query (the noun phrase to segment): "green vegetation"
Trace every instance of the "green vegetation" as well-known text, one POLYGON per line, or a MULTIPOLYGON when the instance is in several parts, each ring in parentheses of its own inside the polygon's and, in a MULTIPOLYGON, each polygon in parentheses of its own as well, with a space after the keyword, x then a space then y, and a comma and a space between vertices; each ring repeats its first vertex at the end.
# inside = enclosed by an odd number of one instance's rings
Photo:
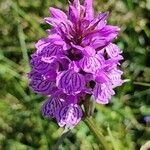
MULTIPOLYGON (((0 3, 0 150, 51 150, 63 132, 54 122, 43 118, 40 113, 40 107, 45 99, 46 98, 34 93, 29 89, 26 74, 30 69, 29 64, 30 54, 35 51, 34 45, 37 40, 46 35, 45 29, 50 27, 43 22, 44 16, 49 16, 49 6, 56 6, 66 11, 68 0, 1 0, 0 3)), ((116 89, 116 95, 112 98, 112 102, 108 106, 96 105, 96 110, 94 114, 94 120, 100 128, 102 133, 104 134, 110 147, 115 150, 137 150, 150 139, 150 125, 144 122, 144 116, 150 115, 150 0, 94 0, 94 5, 96 12, 103 11, 109 11, 110 13, 109 24, 121 26, 121 33, 116 42, 123 51, 124 60, 121 67, 124 72, 124 79, 128 80, 123 86, 116 89)), ((99 144, 96 139, 89 130, 85 123, 81 122, 78 126, 69 133, 68 138, 65 138, 60 146, 60 150, 99 150, 99 144)))

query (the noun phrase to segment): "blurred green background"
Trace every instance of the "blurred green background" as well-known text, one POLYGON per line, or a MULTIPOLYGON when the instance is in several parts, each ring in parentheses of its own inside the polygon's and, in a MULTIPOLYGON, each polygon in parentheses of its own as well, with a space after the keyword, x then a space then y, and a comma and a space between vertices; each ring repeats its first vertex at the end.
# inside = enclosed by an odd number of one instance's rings
MULTIPOLYGON (((30 71, 29 62, 30 56, 35 50, 34 46, 35 42, 42 37, 46 37, 45 29, 49 28, 43 21, 44 16, 49 16, 49 6, 54 6, 66 11, 68 4, 67 0, 0 0, 0 150, 51 150, 53 145, 54 145, 60 136, 63 130, 59 128, 55 122, 44 119, 40 113, 40 108, 45 98, 44 97, 34 93, 29 89, 26 73, 30 71)), ((124 72, 124 79, 130 79, 123 86, 116 89, 116 95, 112 98, 112 102, 108 106, 98 105, 96 106, 96 110, 93 117, 97 123, 111 148, 115 150, 137 150, 150 139, 150 125, 144 121, 144 117, 150 114, 150 0, 94 0, 94 5, 96 13, 103 11, 110 11, 109 24, 121 26, 121 33, 116 42, 123 51, 124 60, 122 64, 122 69, 124 72)), ((85 122, 81 122, 69 135, 63 142, 60 147, 60 150, 99 150, 99 144, 95 138, 84 123, 85 122)))

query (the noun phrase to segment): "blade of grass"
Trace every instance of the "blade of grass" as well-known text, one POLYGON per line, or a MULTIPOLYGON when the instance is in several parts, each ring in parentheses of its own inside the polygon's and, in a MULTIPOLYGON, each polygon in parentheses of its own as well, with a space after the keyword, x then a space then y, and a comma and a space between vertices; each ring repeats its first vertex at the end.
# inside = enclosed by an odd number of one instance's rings
POLYGON ((21 95, 23 99, 23 100, 28 101, 30 101, 30 96, 28 96, 24 89, 21 85, 22 84, 19 84, 17 80, 14 80, 15 84, 16 87, 15 87, 17 90, 21 95))
POLYGON ((114 138, 111 131, 109 125, 107 128, 108 133, 112 143, 114 150, 120 150, 120 149, 117 142, 114 138))
POLYGON ((8 73, 14 77, 18 78, 19 80, 21 78, 20 74, 10 68, 9 65, 6 65, 0 64, 0 69, 1 67, 0 72, 2 75, 6 73, 7 74, 8 73))
POLYGON ((133 82, 133 84, 138 85, 150 87, 150 83, 138 82, 133 82))
POLYGON ((95 123, 91 117, 85 117, 83 121, 84 121, 84 123, 88 126, 90 130, 96 138, 103 148, 105 150, 109 150, 110 149, 108 144, 105 138, 101 132, 98 126, 97 127, 97 123, 96 125, 95 123))
POLYGON ((140 97, 150 93, 150 88, 147 89, 142 91, 137 91, 139 92, 134 93, 134 95, 132 95, 132 98, 140 97))
POLYGON ((70 134, 70 130, 68 130, 68 131, 63 133, 61 137, 59 138, 57 142, 52 149, 53 150, 58 150, 60 145, 61 145, 66 137, 70 134))
POLYGON ((25 38, 22 26, 20 25, 18 25, 18 35, 19 39, 22 52, 23 56, 23 58, 25 65, 29 67, 29 59, 27 51, 26 43, 25 42, 25 38))
POLYGON ((20 68, 20 65, 19 65, 13 61, 4 56, 2 52, 0 52, 0 60, 4 62, 11 67, 16 69, 20 68))
POLYGON ((125 110, 126 114, 126 116, 131 122, 133 126, 139 130, 142 130, 144 128, 136 119, 136 118, 133 113, 130 107, 126 106, 124 110, 125 110))
POLYGON ((14 11, 18 13, 21 17, 28 21, 34 28, 35 30, 36 28, 37 32, 41 34, 41 36, 45 36, 45 33, 43 29, 39 26, 38 22, 35 21, 34 18, 33 18, 27 14, 21 9, 19 7, 15 2, 12 2, 12 5, 11 5, 14 11))

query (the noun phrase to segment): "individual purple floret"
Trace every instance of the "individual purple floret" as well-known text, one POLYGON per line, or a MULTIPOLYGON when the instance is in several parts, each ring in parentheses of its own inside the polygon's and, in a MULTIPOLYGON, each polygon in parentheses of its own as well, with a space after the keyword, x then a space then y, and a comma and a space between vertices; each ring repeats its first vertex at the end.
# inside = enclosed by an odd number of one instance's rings
POLYGON ((42 109, 42 115, 48 118, 55 118, 55 115, 58 110, 63 107, 64 103, 65 103, 64 100, 61 99, 57 97, 51 97, 43 104, 42 109))
POLYGON ((35 46, 37 50, 32 56, 31 61, 32 71, 28 75, 31 88, 36 92, 45 95, 49 97, 42 107, 42 113, 44 117, 57 119, 56 120, 60 127, 67 127, 72 128, 78 124, 85 112, 84 105, 89 99, 89 97, 93 97, 95 101, 100 104, 107 104, 111 101, 111 96, 115 94, 114 89, 116 87, 122 85, 123 81, 121 77, 123 73, 118 67, 120 65, 119 61, 123 59, 121 51, 117 45, 113 44, 113 42, 117 37, 120 30, 119 27, 115 26, 107 25, 107 21, 108 13, 101 13, 95 17, 92 4, 92 0, 85 0, 83 5, 81 5, 79 0, 74 0, 70 5, 67 15, 61 10, 54 8, 50 8, 51 17, 45 18, 46 23, 53 27, 47 31, 48 36, 38 41, 35 46))
POLYGON ((79 105, 75 104, 67 104, 69 105, 65 105, 65 106, 60 108, 56 113, 56 118, 58 123, 60 127, 64 127, 65 126, 71 128, 75 126, 77 124, 78 124, 81 119, 82 115, 82 111, 79 105))

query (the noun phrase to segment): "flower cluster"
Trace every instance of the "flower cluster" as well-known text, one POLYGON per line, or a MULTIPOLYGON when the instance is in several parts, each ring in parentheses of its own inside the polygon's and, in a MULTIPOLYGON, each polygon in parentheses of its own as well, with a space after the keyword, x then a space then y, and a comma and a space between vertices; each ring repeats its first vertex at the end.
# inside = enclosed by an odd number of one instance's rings
POLYGON ((85 0, 83 5, 80 4, 79 0, 74 0, 69 7, 68 15, 56 8, 50 8, 51 17, 44 18, 47 23, 54 28, 47 30, 48 34, 48 37, 38 41, 36 45, 37 50, 32 56, 31 62, 32 70, 29 74, 30 81, 30 85, 35 92, 46 95, 50 98, 42 105, 42 114, 46 117, 51 118, 55 118, 59 125, 60 126, 74 127, 81 119, 83 115, 83 111, 81 107, 83 101, 87 101, 86 95, 94 97, 95 101, 100 104, 107 104, 115 93, 113 89, 118 86, 120 86, 123 82, 121 78, 122 72, 118 69, 119 61, 122 59, 121 52, 117 45, 113 44, 112 42, 117 36, 120 29, 116 26, 107 25, 106 18, 107 20, 108 13, 101 13, 94 18, 94 13, 92 5, 92 0, 85 0))

